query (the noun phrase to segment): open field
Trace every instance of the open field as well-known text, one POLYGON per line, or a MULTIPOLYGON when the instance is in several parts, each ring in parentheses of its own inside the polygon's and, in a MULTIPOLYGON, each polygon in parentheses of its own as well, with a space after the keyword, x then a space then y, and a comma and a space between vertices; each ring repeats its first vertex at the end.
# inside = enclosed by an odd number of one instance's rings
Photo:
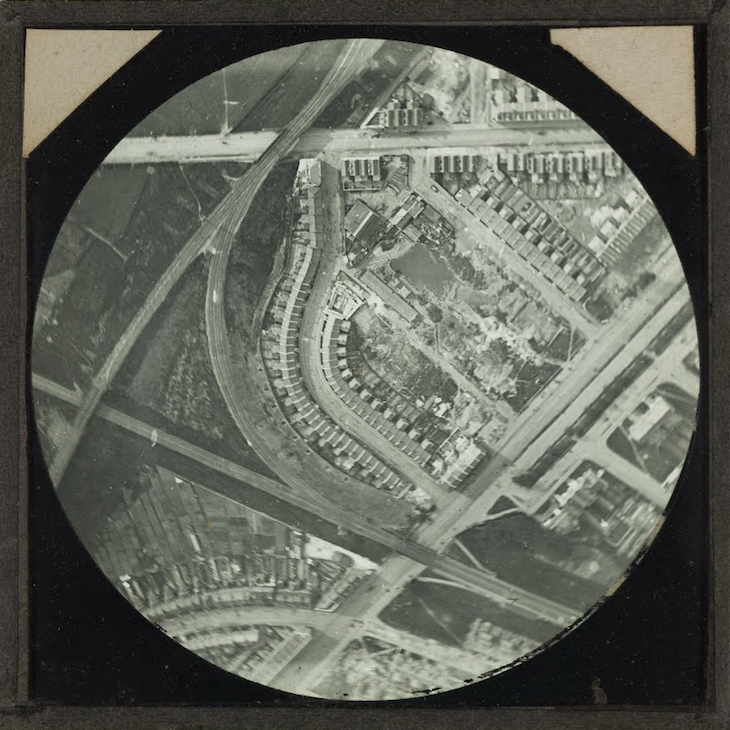
POLYGON ((195 444, 268 476, 273 476, 244 440, 230 417, 217 385, 209 360, 204 315, 204 303, 207 281, 207 260, 199 259, 184 275, 136 345, 104 400, 108 404, 195 444))
POLYGON ((223 131, 228 120, 229 130, 234 128, 260 101, 304 51, 302 44, 279 49, 272 53, 261 54, 231 65, 224 70, 207 76, 183 90, 159 107, 131 131, 130 136, 144 136, 214 134, 223 131))
POLYGON ((426 400, 433 395, 437 395, 446 401, 452 400, 458 388, 453 380, 421 352, 402 338, 401 334, 382 319, 372 315, 367 308, 362 308, 354 317, 355 326, 352 330, 361 356, 374 372, 413 403, 418 399, 426 400))
MULTIPOLYGON (((310 100, 319 88, 322 80, 335 63, 346 41, 337 40, 324 43, 314 43, 308 46, 305 53, 296 59, 289 68, 285 83, 280 80, 259 104, 235 126, 235 131, 240 132, 271 128, 282 128, 291 122, 306 102, 310 100)), ((279 66, 278 55, 275 65, 279 66)))
POLYGON ((248 339, 256 337, 257 333, 251 331, 255 309, 271 275, 277 251, 287 235, 288 213, 288 204, 298 163, 284 163, 277 166, 261 187, 239 229, 229 260, 225 289, 226 320, 230 330, 238 333, 248 339))
MULTIPOLYGON (((126 256, 131 250, 119 247, 132 242, 124 237, 144 192, 152 177, 143 166, 108 165, 99 167, 85 185, 69 214, 70 219, 111 242, 115 246, 126 256)), ((102 243, 100 239, 95 244, 102 243)))
MULTIPOLYGON (((76 382, 83 388, 111 350, 130 321, 173 258, 208 214, 229 190, 229 177, 241 174, 244 168, 236 163, 201 163, 182 167, 175 164, 161 164, 144 168, 148 178, 122 236, 115 243, 118 252, 76 225, 59 239, 50 256, 49 266, 57 270, 64 266, 73 274, 73 285, 55 299, 48 317, 56 320, 63 337, 45 331, 36 333, 32 365, 40 373, 71 386, 76 382)), ((116 214, 110 211, 115 206, 105 205, 111 222, 116 221, 116 214)), ((85 216, 81 207, 74 214, 80 221, 85 216)), ((95 224, 101 226, 103 222, 100 213, 95 224)))
MULTIPOLYGON (((569 537, 560 536, 542 527, 533 519, 521 514, 513 514, 493 520, 473 528, 458 538, 476 557, 484 567, 495 572, 498 576, 534 593, 565 604, 587 609, 599 599, 611 581, 602 579, 600 583, 584 580, 556 566, 576 560, 585 547, 569 537)), ((451 556, 468 564, 468 560, 458 546, 452 546, 448 552, 451 556)))
POLYGON ((539 642, 544 642, 554 637, 555 629, 551 624, 537 620, 531 620, 508 611, 481 596, 456 586, 430 583, 414 580, 378 617, 390 626, 458 647, 465 639, 473 621, 478 618, 539 642))

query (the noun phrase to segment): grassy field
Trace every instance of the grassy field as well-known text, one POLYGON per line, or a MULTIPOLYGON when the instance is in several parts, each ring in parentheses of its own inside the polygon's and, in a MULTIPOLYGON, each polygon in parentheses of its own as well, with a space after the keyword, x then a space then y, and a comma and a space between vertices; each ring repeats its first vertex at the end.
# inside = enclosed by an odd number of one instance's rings
POLYGON ((120 260, 108 247, 93 241, 90 236, 77 227, 66 224, 50 258, 46 276, 63 274, 57 270, 62 266, 73 274, 73 280, 53 307, 53 319, 58 324, 39 327, 34 333, 32 360, 33 370, 68 387, 85 387, 90 381, 100 354, 99 350, 108 351, 114 343, 110 340, 104 343, 106 321, 120 294, 124 281, 124 266, 120 260))
POLYGON ((204 303, 207 285, 207 260, 199 259, 186 273, 138 342, 104 401, 141 420, 267 476, 273 476, 242 437, 229 415, 226 405, 219 391, 209 359, 204 314, 204 303))
MULTIPOLYGON (((472 528, 458 538, 487 569, 494 571, 499 577, 532 592, 578 609, 585 610, 594 604, 604 592, 606 586, 576 577, 550 563, 566 564, 580 553, 582 547, 569 537, 560 536, 542 527, 534 520, 522 514, 512 514, 472 528), (543 554, 547 562, 538 558, 543 554)), ((449 554, 467 564, 467 559, 457 546, 451 546, 449 554)))
MULTIPOLYGON (((270 128, 282 128, 291 122, 307 102, 316 94, 327 72, 331 69, 344 46, 344 41, 338 40, 312 44, 305 51, 289 68, 287 75, 279 78, 276 85, 235 127, 235 131, 242 132, 270 128)), ((278 55, 276 63, 278 69, 278 55)))
POLYGON ((85 544, 93 543, 97 534, 119 509, 123 508, 125 496, 135 495, 149 486, 148 478, 141 455, 143 449, 123 431, 98 418, 92 420, 58 489, 58 495, 64 510, 76 532, 85 544))
POLYGON ((421 352, 403 339, 402 335, 386 321, 373 314, 372 310, 367 307, 363 307, 355 314, 353 331, 355 340, 354 346, 358 349, 360 356, 379 377, 387 382, 408 400, 412 402, 419 398, 427 399, 435 394, 448 401, 454 397, 457 391, 456 383, 421 352))
POLYGON ((304 50, 303 46, 297 45, 245 59, 202 79, 181 91, 159 107, 131 131, 130 136, 190 135, 220 133, 225 127, 227 113, 229 129, 233 129, 251 110, 255 108, 304 50))
POLYGON ((517 412, 521 411, 560 370, 560 366, 545 362, 541 367, 529 361, 524 361, 518 370, 519 374, 515 381, 515 394, 505 394, 504 398, 517 412))
POLYGON ((249 338, 256 336, 250 331, 256 306, 270 276, 276 252, 287 234, 287 203, 296 173, 297 163, 285 163, 277 166, 264 183, 255 198, 240 228, 230 257, 225 288, 226 318, 229 327, 249 338))
POLYGON ((466 637, 472 622, 478 618, 543 643, 555 636, 556 630, 547 622, 527 619, 505 610, 482 596, 458 587, 421 582, 415 579, 378 617, 393 627, 458 647, 466 637))
POLYGON ((144 166, 126 165, 107 165, 98 168, 86 184, 69 213, 69 217, 80 225, 106 239, 119 249, 124 256, 131 252, 120 247, 125 243, 132 243, 125 239, 125 234, 137 207, 152 176, 148 174, 144 166))
MULTIPOLYGON (((174 135, 216 134, 225 130, 244 131, 282 127, 289 123, 320 86, 321 80, 334 63, 344 44, 340 39, 315 43, 306 43, 282 48, 237 62, 194 83, 165 102, 134 128, 129 135, 136 137, 174 135)), ((334 100, 316 121, 314 126, 338 126, 346 123, 356 125, 376 100, 400 74, 405 64, 410 63, 422 50, 419 46, 390 40, 375 54, 371 63, 334 100)))
MULTIPOLYGON (((182 167, 172 164, 145 167, 146 182, 122 235, 114 242, 118 251, 74 224, 57 240, 48 264, 48 272, 72 271, 74 281, 54 305, 53 316, 58 322, 54 332, 43 332, 36 340, 33 356, 34 366, 45 375, 70 385, 76 382, 83 387, 107 355, 174 257, 199 226, 203 216, 208 214, 229 190, 228 176, 240 175, 245 167, 234 163, 203 163, 182 167)), ((87 207, 93 212, 95 224, 104 230, 119 229, 119 218, 112 205, 104 204, 104 193, 100 189, 74 210, 75 219, 85 220, 87 207), (107 219, 102 214, 102 208, 107 210, 107 219)), ((111 200, 118 188, 118 180, 109 178, 111 200)))

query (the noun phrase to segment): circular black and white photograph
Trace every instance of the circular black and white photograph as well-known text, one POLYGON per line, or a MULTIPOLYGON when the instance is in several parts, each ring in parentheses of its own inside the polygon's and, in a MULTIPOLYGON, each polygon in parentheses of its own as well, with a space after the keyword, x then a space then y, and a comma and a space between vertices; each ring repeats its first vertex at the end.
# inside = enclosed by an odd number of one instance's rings
POLYGON ((568 107, 524 79, 455 51, 392 40, 358 38, 301 43, 244 59, 192 84, 157 108, 111 150, 69 210, 48 260, 35 310, 31 360, 33 410, 45 464, 63 510, 94 562, 133 607, 183 647, 229 673, 295 695, 336 700, 398 700, 457 689, 528 661, 613 593, 660 527, 684 464, 695 427, 700 378, 697 327, 682 263, 656 206, 621 156, 568 107))

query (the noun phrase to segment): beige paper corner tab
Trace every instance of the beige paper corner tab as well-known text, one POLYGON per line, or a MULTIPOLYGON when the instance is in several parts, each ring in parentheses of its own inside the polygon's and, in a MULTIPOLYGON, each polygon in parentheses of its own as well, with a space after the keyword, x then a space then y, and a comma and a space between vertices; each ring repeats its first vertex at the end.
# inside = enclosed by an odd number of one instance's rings
POLYGON ((24 99, 23 155, 27 156, 39 144, 93 92, 159 34, 160 30, 51 30, 29 29, 26 34, 24 99))
POLYGON ((562 47, 621 95, 660 128, 693 155, 696 151, 695 73, 693 31, 692 26, 643 26, 635 27, 575 28, 550 30, 551 42, 562 47))

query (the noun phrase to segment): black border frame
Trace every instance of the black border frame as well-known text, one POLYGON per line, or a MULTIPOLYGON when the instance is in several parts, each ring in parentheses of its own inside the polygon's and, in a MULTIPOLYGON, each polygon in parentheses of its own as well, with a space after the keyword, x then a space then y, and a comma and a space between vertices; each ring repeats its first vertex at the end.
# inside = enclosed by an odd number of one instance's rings
POLYGON ((0 112, 3 140, 0 155, 0 227, 9 239, 0 246, 0 351, 7 385, 0 392, 0 418, 5 427, 0 433, 0 586, 0 708, 0 722, 15 727, 201 727, 232 727, 245 722, 252 727, 338 727, 346 722, 363 727, 381 726, 470 727, 478 724, 510 728, 555 727, 639 728, 730 727, 730 629, 728 617, 730 543, 725 517, 730 506, 728 468, 728 390, 725 379, 728 345, 722 329, 730 310, 725 288, 730 262, 726 239, 730 230, 730 208, 726 191, 730 172, 730 49, 730 8, 700 0, 643 0, 639 2, 596 0, 590 4, 569 0, 537 0, 526 5, 495 0, 488 5, 471 2, 401 2, 397 9, 380 0, 359 6, 315 0, 289 7, 281 0, 256 5, 221 2, 139 0, 123 2, 12 0, 0 6, 0 83, 7 101, 0 112), (373 24, 509 24, 566 26, 640 24, 699 24, 707 28, 709 302, 710 468, 711 548, 708 665, 708 693, 704 705, 693 708, 624 709, 614 706, 561 709, 479 709, 319 708, 40 707, 27 704, 27 673, 24 660, 28 650, 27 479, 25 392, 25 346, 26 306, 24 226, 24 165, 20 156, 24 33, 26 28, 147 28, 180 25, 262 23, 373 24))

